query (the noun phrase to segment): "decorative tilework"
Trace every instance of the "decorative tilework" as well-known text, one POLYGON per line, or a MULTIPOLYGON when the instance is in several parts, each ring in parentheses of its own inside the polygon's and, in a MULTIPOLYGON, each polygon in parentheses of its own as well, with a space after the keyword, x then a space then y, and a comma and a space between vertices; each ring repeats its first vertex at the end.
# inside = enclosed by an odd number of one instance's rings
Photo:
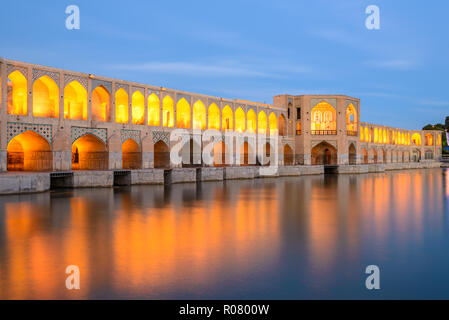
POLYGON ((337 141, 331 140, 313 140, 311 144, 311 148, 312 148, 323 142, 325 142, 331 145, 337 149, 337 141))
POLYGON ((139 91, 142 95, 145 95, 145 91, 144 88, 140 87, 134 87, 134 85, 131 89, 133 95, 135 91, 139 91))
POLYGON ((154 131, 152 132, 153 136, 153 142, 154 144, 158 142, 158 141, 162 141, 166 143, 168 147, 170 144, 170 134, 169 132, 159 131, 154 131))
POLYGON ((26 131, 30 130, 40 135, 48 141, 51 146, 52 144, 52 125, 44 124, 23 123, 9 122, 7 124, 7 141, 8 143, 17 135, 26 131))
POLYGON ((358 103, 356 101, 346 100, 346 108, 352 103, 356 110, 357 110, 358 106, 358 103))
POLYGON ((91 83, 92 83, 92 90, 99 86, 102 86, 108 90, 110 94, 112 91, 112 84, 111 82, 95 79, 93 79, 91 83))
POLYGON ((130 130, 122 129, 121 132, 121 137, 122 143, 129 139, 131 139, 135 141, 140 147, 141 143, 141 132, 138 130, 130 130))
POLYGON ((59 73, 40 69, 33 69, 32 77, 33 81, 33 82, 41 77, 46 75, 47 76, 54 80, 59 87, 59 73))
POLYGON ((191 98, 190 96, 183 94, 177 94, 177 99, 176 103, 180 101, 183 97, 190 105, 191 98))
POLYGON ((26 67, 19 66, 8 64, 7 67, 7 76, 8 76, 13 72, 17 70, 21 72, 24 76, 27 79, 28 71, 26 67))
POLYGON ((88 87, 88 79, 83 77, 78 76, 69 74, 64 74, 64 87, 69 83, 73 81, 78 81, 87 91, 88 87))
POLYGON ((92 128, 80 127, 72 126, 71 129, 71 141, 72 143, 78 139, 79 138, 87 134, 92 134, 99 138, 101 140, 106 144, 107 142, 107 129, 103 128, 92 128))
POLYGON ((115 83, 115 90, 116 92, 120 89, 126 90, 125 91, 128 95, 129 85, 121 83, 115 83))
POLYGON ((311 98, 311 103, 310 107, 312 108, 316 106, 319 103, 324 101, 326 102, 335 108, 336 108, 337 103, 336 99, 331 98, 329 99, 313 98, 312 100, 311 98))

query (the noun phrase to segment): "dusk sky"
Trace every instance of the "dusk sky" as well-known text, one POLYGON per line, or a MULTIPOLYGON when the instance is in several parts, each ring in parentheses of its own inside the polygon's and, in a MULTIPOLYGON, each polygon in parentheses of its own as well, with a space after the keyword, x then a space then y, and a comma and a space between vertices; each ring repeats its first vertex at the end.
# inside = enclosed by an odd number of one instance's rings
POLYGON ((445 1, 335 1, 331 0, 299 1, 132 1, 31 1, 16 0, 3 2, 0 14, 0 57, 160 86, 228 98, 237 98, 272 104, 272 96, 279 94, 344 94, 361 99, 361 121, 410 129, 418 129, 429 123, 444 122, 444 117, 449 115, 449 18, 449 2, 445 1), (81 30, 67 30, 65 8, 72 4, 80 6, 81 30), (365 26, 367 5, 377 5, 380 9, 380 30, 368 30, 365 26))

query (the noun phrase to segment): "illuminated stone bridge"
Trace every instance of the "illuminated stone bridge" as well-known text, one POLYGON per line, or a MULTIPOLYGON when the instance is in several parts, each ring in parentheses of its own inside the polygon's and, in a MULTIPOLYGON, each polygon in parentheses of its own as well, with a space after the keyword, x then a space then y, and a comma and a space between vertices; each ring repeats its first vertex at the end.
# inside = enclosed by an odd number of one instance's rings
MULTIPOLYGON (((232 152, 239 154, 239 163, 234 162, 227 165, 236 166, 259 165, 258 158, 252 156, 261 150, 257 141, 275 136, 276 147, 270 142, 263 143, 263 152, 270 160, 274 149, 282 166, 340 165, 418 163, 435 161, 441 156, 441 131, 406 130, 360 122, 360 99, 342 95, 275 95, 273 105, 252 102, 236 99, 227 99, 148 85, 9 60, 0 59, 1 74, 0 137, 0 171, 55 171, 171 168, 181 166, 170 161, 170 151, 175 145, 170 139, 170 132, 177 128, 188 129, 193 140, 181 152, 191 158, 190 165, 203 165, 202 160, 195 157, 195 149, 201 151, 205 146, 194 136, 210 129, 225 133, 231 132, 252 135, 255 139, 243 139, 238 145, 234 144, 232 152)), ((212 166, 223 166, 223 154, 230 151, 224 139, 217 139, 212 147, 214 160, 212 166)))

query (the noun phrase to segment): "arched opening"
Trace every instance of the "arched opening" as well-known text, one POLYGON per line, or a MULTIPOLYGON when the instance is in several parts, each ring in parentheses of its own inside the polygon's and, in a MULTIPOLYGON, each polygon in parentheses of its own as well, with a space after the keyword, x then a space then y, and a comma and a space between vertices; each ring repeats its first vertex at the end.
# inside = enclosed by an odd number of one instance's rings
POLYGON ((322 142, 313 148, 312 147, 311 155, 312 165, 330 165, 337 164, 337 151, 335 147, 326 142, 322 142))
POLYGON ((433 151, 429 150, 426 150, 425 153, 425 158, 426 160, 430 160, 434 158, 434 154, 433 151))
POLYGON ((27 80, 23 74, 19 71, 15 70, 8 76, 7 93, 7 110, 8 114, 17 115, 27 115, 27 98, 28 94, 27 90, 27 80))
POLYGON ((16 136, 8 143, 7 150, 7 171, 47 171, 52 170, 52 153, 50 145, 48 141, 34 131, 26 131, 16 136))
POLYGON ((404 164, 405 161, 405 156, 406 158, 405 153, 406 152, 402 152, 402 161, 404 164))
POLYGON ((278 129, 277 118, 273 111, 269 117, 268 122, 269 120, 269 125, 270 135, 278 135, 278 129))
POLYGON ((260 164, 265 166, 269 166, 271 163, 271 155, 272 157, 271 150, 271 146, 269 142, 268 142, 263 145, 263 153, 264 159, 259 159, 262 160, 260 164))
POLYGON ((209 106, 208 113, 208 127, 209 129, 220 130, 220 111, 218 107, 215 103, 213 103, 209 106))
POLYGON ((191 110, 190 105, 187 101, 186 99, 182 98, 178 101, 176 108, 176 114, 177 128, 184 128, 189 129, 191 126, 190 121, 191 123, 191 110))
POLYGON ((160 124, 160 101, 158 97, 155 93, 153 93, 149 95, 148 100, 148 125, 153 126, 159 126, 160 124))
POLYGON ((205 106, 202 102, 202 101, 199 100, 194 103, 193 108, 193 129, 197 129, 204 130, 206 129, 206 110, 205 106))
POLYGON ((287 144, 286 144, 283 151, 284 153, 284 165, 293 165, 293 151, 291 147, 287 144))
POLYGON ((379 137, 378 130, 376 127, 374 130, 374 143, 378 143, 379 141, 379 137))
POLYGON ((236 110, 235 115, 235 130, 238 132, 244 132, 246 127, 245 122, 245 114, 242 108, 240 107, 236 110))
POLYGON ((213 148, 213 163, 214 167, 218 167, 225 166, 226 164, 226 146, 224 142, 222 141, 220 141, 216 143, 213 148))
POLYGON ((421 135, 417 133, 414 133, 412 136, 412 140, 413 144, 417 146, 421 146, 421 135))
POLYGON ((169 96, 165 96, 163 100, 163 127, 174 127, 174 104, 173 99, 169 96))
POLYGON ((365 142, 370 142, 370 138, 369 129, 368 127, 365 127, 365 142))
POLYGON ((201 166, 202 164, 202 154, 201 145, 198 143, 192 138, 190 138, 190 140, 183 146, 181 151, 182 157, 182 166, 185 167, 194 167, 201 166))
POLYGON ((372 149, 373 161, 373 163, 377 164, 377 159, 378 161, 377 157, 377 153, 376 149, 372 149))
POLYGON ((227 105, 223 108, 222 113, 222 130, 233 130, 233 112, 231 108, 227 105))
POLYGON ((247 113, 247 132, 250 133, 256 133, 257 123, 257 119, 256 114, 251 108, 247 113))
POLYGON ((285 136, 286 134, 286 122, 285 118, 283 114, 282 113, 279 117, 279 135, 281 136, 285 136))
POLYGON ((364 129, 361 125, 360 127, 360 141, 363 142, 364 140, 364 129))
POLYGON ((166 143, 161 140, 154 145, 154 168, 169 168, 170 166, 170 153, 169 148, 166 143))
POLYGON ((241 145, 240 150, 240 165, 245 166, 252 165, 256 164, 254 162, 253 155, 253 151, 251 147, 247 141, 246 141, 241 145))
POLYGON ((368 153, 366 149, 364 147, 362 150, 363 158, 363 162, 364 164, 368 164, 368 153))
POLYGON ((261 134, 267 134, 267 128, 268 124, 267 121, 267 117, 264 111, 260 111, 258 115, 258 133, 261 134))
POLYGON ((129 121, 128 106, 129 104, 128 95, 124 89, 120 88, 121 89, 117 90, 115 95, 116 121, 118 123, 128 123, 129 121))
POLYGON ((412 155, 413 159, 412 157, 413 162, 419 162, 421 159, 421 154, 420 150, 416 149, 414 149, 412 154, 414 155, 412 155))
POLYGON ((437 141, 437 145, 440 146, 441 146, 442 142, 442 138, 441 134, 438 134, 437 141))
POLYGON ((68 83, 64 89, 64 119, 81 120, 87 120, 87 92, 85 88, 77 81, 73 81, 68 83))
POLYGON ((385 150, 382 150, 382 155, 383 163, 386 163, 387 161, 387 155, 385 150))
POLYGON ((38 117, 52 117, 56 118, 59 117, 59 88, 57 84, 50 77, 45 75, 36 80, 33 85, 33 116, 38 117))
POLYGON ((138 90, 133 93, 132 98, 132 123, 135 124, 144 124, 145 110, 145 99, 143 94, 138 90))
POLYGON ((357 118, 357 112, 353 104, 351 103, 350 103, 346 110, 346 128, 347 132, 351 135, 353 135, 357 133, 357 125, 358 127, 357 118))
POLYGON ((434 143, 433 142, 434 138, 433 140, 433 135, 431 133, 427 133, 425 136, 425 145, 428 146, 433 146, 434 143))
POLYGON ((351 143, 349 147, 349 153, 348 151, 349 159, 349 163, 350 165, 354 165, 356 164, 356 160, 357 156, 356 149, 354 145, 354 144, 351 143))
POLYGON ((72 145, 72 170, 108 170, 108 154, 106 146, 104 142, 97 137, 92 134, 86 134, 75 141, 72 145))
POLYGON ((336 134, 336 111, 333 106, 326 102, 322 101, 312 108, 311 113, 311 134, 315 134, 319 135, 324 134, 336 134))
POLYGON ((127 139, 122 145, 122 168, 125 169, 140 169, 142 165, 142 159, 140 146, 133 140, 131 139, 127 139))
POLYGON ((92 95, 92 119, 95 121, 109 121, 110 103, 110 96, 109 92, 106 88, 102 86, 98 86, 93 90, 92 95))

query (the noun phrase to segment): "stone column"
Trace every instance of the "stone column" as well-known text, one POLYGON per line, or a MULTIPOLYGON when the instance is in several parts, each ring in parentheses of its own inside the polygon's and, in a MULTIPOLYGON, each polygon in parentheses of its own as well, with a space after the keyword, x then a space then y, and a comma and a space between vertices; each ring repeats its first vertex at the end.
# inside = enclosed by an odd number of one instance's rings
POLYGON ((87 117, 88 125, 91 126, 92 126, 92 82, 90 78, 88 78, 88 85, 87 92, 88 96, 87 103, 87 117))
POLYGON ((27 113, 29 117, 33 116, 33 89, 32 91, 33 85, 33 78, 32 74, 33 70, 31 66, 28 66, 27 69, 27 113))
POLYGON ((64 124, 64 74, 61 70, 59 73, 59 127, 63 126, 64 124))
POLYGON ((133 93, 132 90, 132 86, 128 84, 128 124, 132 124, 133 123, 132 118, 132 97, 133 93))
POLYGON ((144 92, 144 125, 148 126, 148 96, 149 96, 148 92, 148 88, 143 88, 144 92))
POLYGON ((159 115, 160 121, 159 126, 162 131, 163 128, 163 120, 164 116, 163 109, 163 95, 161 90, 159 93, 159 107, 160 111, 159 115))

